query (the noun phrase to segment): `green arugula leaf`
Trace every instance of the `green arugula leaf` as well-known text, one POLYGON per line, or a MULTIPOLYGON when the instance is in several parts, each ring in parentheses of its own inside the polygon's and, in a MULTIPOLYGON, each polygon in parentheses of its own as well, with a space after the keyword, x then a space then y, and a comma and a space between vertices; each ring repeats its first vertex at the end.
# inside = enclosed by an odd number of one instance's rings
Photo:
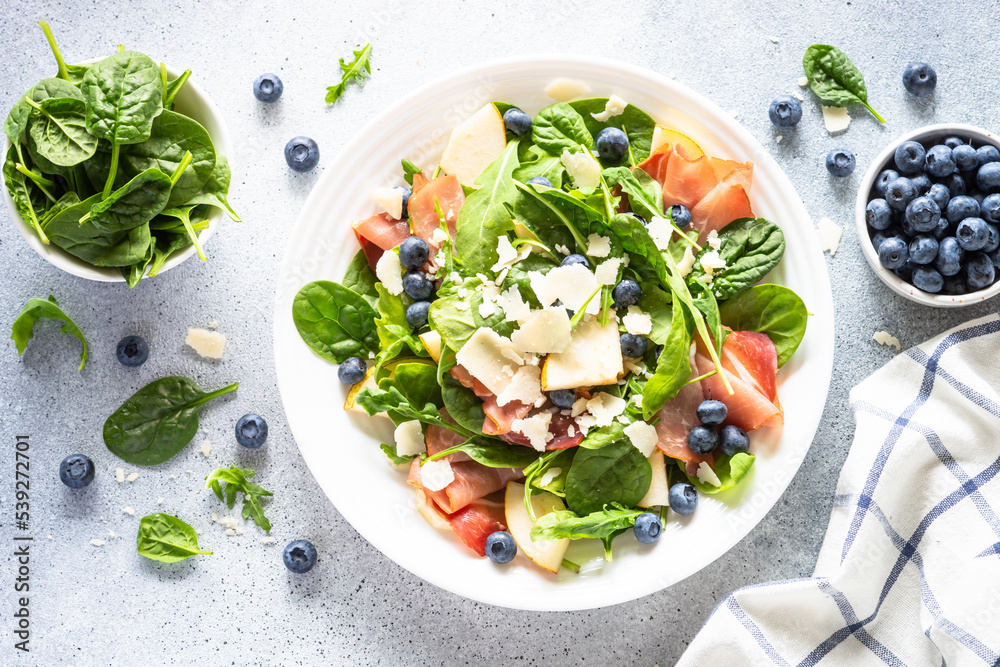
POLYGON ((617 503, 611 503, 603 509, 583 516, 568 510, 557 510, 543 516, 532 526, 530 533, 531 541, 541 541, 563 539, 579 539, 590 538, 599 539, 611 537, 633 526, 637 517, 644 513, 645 509, 628 509, 617 503))
POLYGON ((413 183, 413 175, 423 172, 420 168, 408 159, 404 158, 401 161, 402 168, 404 173, 404 179, 411 187, 413 183))
POLYGON ((325 100, 327 104, 335 103, 345 92, 347 84, 353 81, 359 83, 363 81, 367 75, 371 75, 370 60, 372 46, 370 42, 360 49, 353 51, 354 59, 351 63, 345 63, 345 58, 340 58, 339 63, 342 74, 340 81, 336 84, 327 88, 327 92, 325 100))
POLYGON ((169 563, 177 562, 195 555, 212 555, 212 551, 200 550, 197 534, 193 527, 173 515, 161 513, 155 513, 143 517, 140 522, 137 538, 137 552, 148 559, 169 563))
POLYGON ((391 444, 381 443, 380 448, 386 455, 389 460, 396 466, 408 465, 417 455, 399 456, 395 444, 391 444))
POLYGON ((869 105, 867 90, 863 75, 842 50, 834 46, 819 44, 815 44, 807 48, 803 56, 803 66, 811 88, 823 103, 840 108, 854 105, 863 105, 882 123, 887 122, 869 105))
POLYGON ((70 334, 80 340, 83 346, 79 371, 83 368, 87 358, 87 343, 81 331, 73 321, 59 306, 54 296, 50 295, 48 300, 37 298, 29 299, 12 325, 11 339, 15 341, 19 356, 23 353, 29 341, 33 337, 35 324, 42 318, 61 319, 64 323, 60 329, 62 333, 70 334))
POLYGON ((235 467, 218 469, 206 477, 206 488, 211 489, 220 500, 225 502, 229 509, 233 509, 237 492, 243 494, 242 515, 244 519, 252 518, 256 525, 269 533, 272 524, 264 515, 261 501, 263 497, 273 496, 273 493, 249 481, 257 473, 251 469, 242 469, 235 467))
MULTIPOLYGON (((723 455, 717 459, 713 468, 716 475, 720 479, 721 486, 716 486, 703 482, 695 476, 688 476, 688 481, 702 492, 711 495, 733 488, 749 474, 755 462, 755 455, 747 453, 739 453, 731 457, 723 455)), ((684 462, 679 462, 682 468, 684 462)))
POLYGON ((500 236, 514 230, 514 224, 506 204, 510 204, 517 192, 510 175, 518 164, 518 141, 508 142, 505 151, 489 165, 474 181, 480 187, 468 197, 459 212, 455 249, 458 259, 466 270, 472 273, 490 273, 498 260, 497 245, 500 236))
POLYGON ((808 318, 808 312, 804 303, 795 292, 784 286, 769 284, 756 286, 732 299, 725 302, 720 310, 721 322, 736 331, 754 331, 766 334, 775 344, 778 356, 778 367, 784 366, 797 349, 805 334, 808 318))

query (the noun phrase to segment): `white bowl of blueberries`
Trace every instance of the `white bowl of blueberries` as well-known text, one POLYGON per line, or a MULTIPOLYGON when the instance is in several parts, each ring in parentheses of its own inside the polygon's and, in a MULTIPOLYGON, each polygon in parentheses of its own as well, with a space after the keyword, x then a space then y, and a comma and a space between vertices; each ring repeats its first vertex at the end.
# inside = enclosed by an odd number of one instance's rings
POLYGON ((955 307, 979 302, 1000 293, 1000 143, 990 132, 974 126, 954 124, 936 124, 910 132, 888 146, 871 165, 864 178, 856 203, 857 229, 865 257, 880 279, 897 293, 916 302, 937 307, 955 307))

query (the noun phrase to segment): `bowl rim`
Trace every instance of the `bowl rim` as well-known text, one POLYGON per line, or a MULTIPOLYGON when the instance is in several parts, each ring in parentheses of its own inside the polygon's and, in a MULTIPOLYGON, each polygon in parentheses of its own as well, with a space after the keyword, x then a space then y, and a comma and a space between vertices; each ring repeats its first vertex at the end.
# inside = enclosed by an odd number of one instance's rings
MULTIPOLYGON (((118 267, 96 267, 77 258, 52 244, 43 244, 33 229, 19 214, 5 185, 3 196, 15 228, 37 254, 50 264, 74 276, 97 282, 124 283, 125 279, 118 267)), ((223 115, 212 98, 190 77, 182 89, 183 96, 191 98, 190 106, 205 110, 203 116, 216 130, 209 132, 217 153, 225 155, 232 165, 232 141, 223 115)), ((210 239, 224 216, 224 211, 216 207, 208 219, 209 226, 198 235, 203 245, 210 239)), ((157 276, 177 266, 197 252, 193 245, 173 255, 162 266, 157 276)), ((100 56, 77 61, 82 65, 93 65, 109 56, 100 56)), ((164 63, 168 76, 176 78, 184 72, 164 63)), ((4 157, 11 145, 8 137, 4 134, 2 138, 4 157)), ((204 126, 203 121, 193 118, 204 126)))
POLYGON ((897 147, 905 141, 922 141, 932 137, 952 135, 967 136, 1000 148, 1000 141, 994 133, 980 127, 962 123, 938 123, 920 127, 903 134, 887 144, 870 165, 863 178, 856 199, 856 227, 862 251, 872 271, 894 292, 914 302, 933 307, 944 308, 962 307, 980 303, 1000 293, 1000 279, 985 289, 960 295, 931 294, 922 291, 898 277, 890 270, 882 266, 869 236, 866 218, 866 210, 869 194, 879 173, 886 168, 897 147))

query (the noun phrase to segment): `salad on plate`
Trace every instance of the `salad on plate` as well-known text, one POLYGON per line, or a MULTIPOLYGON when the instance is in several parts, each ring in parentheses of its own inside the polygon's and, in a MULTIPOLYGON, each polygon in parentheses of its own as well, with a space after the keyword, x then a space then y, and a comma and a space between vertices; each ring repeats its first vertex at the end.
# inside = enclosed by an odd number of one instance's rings
POLYGON ((784 423, 776 376, 803 340, 808 314, 803 301, 786 286, 760 282, 780 263, 786 243, 778 223, 754 216, 750 198, 754 165, 706 155, 693 139, 658 125, 649 114, 615 96, 556 103, 531 116, 512 104, 492 101, 455 128, 438 164, 426 169, 402 158, 402 186, 376 188, 372 197, 380 213, 352 223, 360 248, 340 282, 321 280, 304 285, 293 300, 293 319, 300 336, 319 356, 339 365, 338 377, 350 387, 344 408, 394 422, 395 442, 380 445, 391 464, 407 473, 421 515, 434 527, 453 532, 474 553, 504 564, 521 552, 544 570, 579 569, 564 557, 571 539, 600 539, 610 561, 614 538, 631 531, 641 543, 655 543, 670 516, 695 512, 699 494, 718 494, 739 485, 754 465, 753 431, 784 423))

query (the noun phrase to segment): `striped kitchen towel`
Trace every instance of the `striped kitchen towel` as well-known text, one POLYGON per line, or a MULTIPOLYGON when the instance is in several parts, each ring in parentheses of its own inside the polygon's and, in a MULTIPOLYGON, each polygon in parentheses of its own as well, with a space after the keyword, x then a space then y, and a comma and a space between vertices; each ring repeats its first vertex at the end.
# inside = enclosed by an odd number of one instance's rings
POLYGON ((950 665, 1000 665, 1000 317, 994 315, 965 324, 902 353, 852 390, 850 400, 856 423, 855 439, 838 482, 832 515, 812 578, 759 584, 736 591, 720 603, 683 656, 678 665, 950 665))

